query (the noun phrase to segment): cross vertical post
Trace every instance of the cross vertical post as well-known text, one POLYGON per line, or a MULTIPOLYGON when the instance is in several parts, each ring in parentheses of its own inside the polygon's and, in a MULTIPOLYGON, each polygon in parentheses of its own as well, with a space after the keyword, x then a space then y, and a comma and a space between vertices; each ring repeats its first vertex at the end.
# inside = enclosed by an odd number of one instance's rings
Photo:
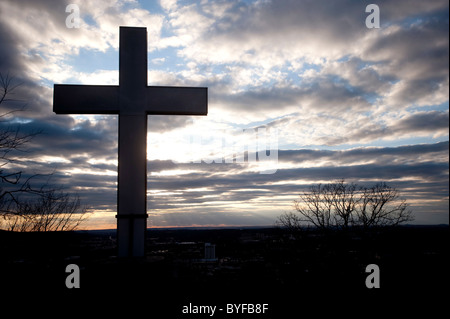
POLYGON ((119 116, 118 176, 117 221, 118 256, 143 256, 145 251, 145 236, 147 224, 146 202, 147 182, 147 157, 146 153, 147 137, 147 115, 145 111, 147 79, 147 33, 145 28, 121 28, 120 36, 119 55, 119 103, 120 107, 119 116))

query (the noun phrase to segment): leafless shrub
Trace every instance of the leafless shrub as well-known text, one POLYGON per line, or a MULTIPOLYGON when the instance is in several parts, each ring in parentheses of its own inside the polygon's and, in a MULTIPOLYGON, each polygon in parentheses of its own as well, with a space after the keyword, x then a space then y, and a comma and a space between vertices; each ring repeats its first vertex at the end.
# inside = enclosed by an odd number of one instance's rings
POLYGON ((348 184, 343 179, 336 182, 324 185, 320 184, 311 186, 309 191, 305 192, 299 196, 299 200, 294 201, 294 208, 298 214, 292 212, 284 214, 278 217, 277 224, 288 229, 299 228, 303 227, 307 225, 312 225, 322 230, 335 229, 346 229, 351 226, 366 228, 381 226, 395 226, 413 220, 412 211, 408 209, 408 205, 405 200, 400 198, 400 192, 396 189, 384 183, 378 183, 371 187, 361 187, 355 184, 348 184))

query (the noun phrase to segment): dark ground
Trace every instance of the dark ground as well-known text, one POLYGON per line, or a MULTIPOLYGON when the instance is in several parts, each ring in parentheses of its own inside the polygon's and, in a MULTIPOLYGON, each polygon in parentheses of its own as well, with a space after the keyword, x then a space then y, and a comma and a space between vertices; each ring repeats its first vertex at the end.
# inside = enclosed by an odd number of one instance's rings
POLYGON ((227 304, 268 304, 269 310, 264 314, 249 313, 239 316, 217 311, 213 318, 300 318, 311 317, 326 318, 344 314, 350 317, 365 318, 396 314, 403 318, 409 314, 433 318, 447 308, 449 284, 448 238, 449 226, 410 227, 362 232, 322 234, 314 231, 307 231, 293 235, 277 229, 155 230, 148 230, 146 258, 133 261, 115 258, 115 231, 99 231, 64 233, 18 233, 0 232, 0 269, 2 276, 0 285, 2 305, 18 304, 15 309, 47 312, 56 306, 82 313, 86 307, 103 316, 127 308, 126 319, 143 312, 147 313, 146 318, 210 318, 208 314, 187 315, 182 313, 183 305, 210 305, 225 309, 227 304), (380 289, 368 289, 365 284, 366 277, 365 266, 376 263, 380 269, 380 289), (68 274, 64 270, 69 263, 80 266, 80 289, 68 289, 64 283, 68 274), (216 262, 203 262, 205 242, 216 244, 216 262), (32 300, 40 306, 30 309, 28 300, 32 300))

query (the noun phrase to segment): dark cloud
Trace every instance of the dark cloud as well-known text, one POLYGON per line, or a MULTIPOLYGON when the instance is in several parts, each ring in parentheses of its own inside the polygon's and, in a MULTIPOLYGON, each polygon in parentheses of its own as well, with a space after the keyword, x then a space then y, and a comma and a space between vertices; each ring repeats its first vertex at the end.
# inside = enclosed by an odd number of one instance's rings
MULTIPOLYGON (((216 29, 211 33, 214 43, 240 43, 245 47, 253 42, 260 40, 269 41, 277 46, 298 43, 308 43, 305 39, 314 38, 324 42, 332 43, 337 47, 352 42, 357 34, 363 32, 361 25, 365 18, 365 4, 361 2, 357 3, 350 1, 329 2, 321 1, 298 1, 282 0, 275 2, 269 2, 260 6, 248 5, 236 5, 230 13, 234 18, 233 24, 220 20, 216 22, 216 29)), ((224 20, 228 19, 229 15, 224 15, 224 20)))
POLYGON ((288 107, 293 107, 299 110, 303 109, 306 111, 310 110, 316 112, 327 112, 327 114, 333 115, 344 112, 361 112, 370 108, 370 104, 361 96, 357 90, 347 88, 341 83, 335 83, 327 78, 318 78, 308 83, 306 82, 300 87, 291 86, 281 87, 256 88, 237 93, 224 92, 223 94, 213 94, 214 101, 228 110, 245 113, 254 112, 263 112, 277 109, 281 112, 288 107))
POLYGON ((379 1, 376 1, 382 11, 382 14, 385 20, 398 23, 411 18, 412 17, 421 17, 425 16, 429 14, 435 15, 435 11, 443 12, 448 11, 448 2, 444 0, 431 0, 426 2, 418 0, 402 0, 393 2, 389 0, 383 0, 379 1))
POLYGON ((153 161, 148 161, 148 163, 147 167, 148 173, 157 172, 161 172, 161 171, 174 169, 178 167, 173 161, 167 160, 151 160, 153 161))
MULTIPOLYGON (((396 105, 406 105, 415 103, 421 105, 429 105, 433 103, 433 94, 442 94, 443 86, 448 86, 449 52, 449 31, 448 2, 441 6, 440 11, 433 11, 429 15, 425 14, 409 17, 410 24, 404 27, 392 28, 392 31, 377 39, 366 47, 362 56, 368 60, 383 62, 377 67, 379 71, 386 76, 394 77, 401 82, 397 84, 394 94, 391 98, 396 105), (416 20, 414 24, 410 22, 416 20)), ((392 9, 392 4, 387 7, 392 9)), ((406 7, 404 11, 409 11, 406 7)), ((435 1, 434 5, 439 4, 435 1)))
MULTIPOLYGON (((275 174, 268 175, 243 171, 237 174, 228 174, 234 164, 226 166, 219 164, 197 164, 198 173, 178 176, 157 176, 149 178, 149 188, 170 190, 175 192, 179 191, 183 193, 182 198, 189 202, 189 198, 198 200, 201 194, 213 194, 209 192, 200 193, 195 191, 188 196, 184 191, 194 188, 211 188, 213 193, 220 196, 220 200, 243 201, 267 195, 295 193, 299 186, 294 184, 288 185, 292 182, 302 181, 307 185, 311 182, 326 180, 330 181, 343 178, 358 181, 393 181, 405 178, 411 178, 418 181, 437 182, 441 185, 448 179, 448 163, 441 157, 448 154, 448 141, 430 145, 415 145, 392 148, 368 149, 358 149, 346 151, 300 150, 279 151, 279 163, 291 162, 299 165, 303 162, 315 161, 319 163, 323 162, 325 166, 284 169, 278 169, 275 174), (255 191, 243 192, 235 192, 232 196, 224 195, 243 188, 255 191), (212 174, 210 169, 222 168, 222 175, 216 171, 212 174), (373 162, 370 164, 356 164, 361 162, 373 162), (410 159, 406 161, 397 160, 398 158, 410 159), (277 192, 282 189, 282 193, 277 192), (424 159, 421 163, 420 159, 424 159)), ((177 164, 177 169, 186 169, 191 164, 177 164)), ((409 187, 415 187, 412 183, 409 187)))
MULTIPOLYGON (((109 157, 117 154, 117 121, 109 121, 107 120, 96 123, 89 121, 80 122, 77 126, 72 120, 70 126, 57 124, 37 119, 25 124, 20 124, 20 129, 23 134, 31 132, 41 132, 27 146, 30 158, 44 156, 59 156, 69 160, 72 156, 76 158, 84 154, 89 154, 89 158, 109 157)), ((59 116, 65 125, 67 116, 59 116)))
POLYGON ((203 212, 196 212, 184 211, 164 214, 164 215, 156 213, 156 214, 149 213, 149 219, 148 223, 153 226, 167 226, 176 225, 181 227, 194 226, 200 227, 203 226, 234 226, 257 225, 271 226, 275 224, 272 217, 256 212, 247 212, 244 214, 237 214, 230 212, 220 212, 207 210, 203 212))
POLYGON ((387 162, 409 162, 413 159, 416 160, 420 157, 424 157, 428 160, 435 160, 440 157, 441 161, 449 150, 449 143, 447 141, 433 144, 409 145, 397 147, 369 148, 360 148, 341 151, 315 150, 306 149, 302 150, 279 150, 279 162, 289 162, 299 164, 306 162, 316 161, 333 162, 337 164, 346 163, 371 162, 379 164, 383 164, 387 162))
MULTIPOLYGON (((273 183, 285 182, 302 181, 311 182, 325 180, 331 181, 344 178, 354 180, 363 180, 367 179, 374 180, 392 180, 406 177, 423 178, 435 177, 441 179, 447 177, 446 172, 449 164, 443 163, 425 162, 427 163, 382 166, 374 164, 358 165, 346 166, 342 165, 337 167, 332 166, 285 169, 278 169, 276 173, 272 175, 253 173, 244 173, 237 175, 228 175, 208 176, 208 174, 187 174, 182 177, 154 177, 150 179, 150 188, 173 190, 187 190, 193 188, 211 187, 225 190, 251 187, 269 187, 276 190, 277 186, 272 186, 273 183)), ((245 196, 252 196, 250 193, 245 196)))
POLYGON ((449 115, 448 111, 422 111, 405 115, 398 119, 387 122, 382 121, 372 123, 365 121, 358 126, 354 126, 344 135, 334 135, 317 138, 318 144, 321 145, 334 146, 344 144, 357 144, 368 143, 379 139, 390 140, 394 137, 398 139, 407 137, 430 136, 440 136, 444 137, 448 134, 449 122, 449 115))
POLYGON ((420 112, 409 115, 403 118, 394 125, 393 130, 399 132, 406 132, 410 133, 419 132, 429 132, 431 133, 445 130, 448 131, 449 125, 449 112, 430 111, 428 112, 420 112))
POLYGON ((165 132, 184 127, 192 123, 192 117, 188 116, 172 116, 156 115, 148 116, 148 132, 165 132))

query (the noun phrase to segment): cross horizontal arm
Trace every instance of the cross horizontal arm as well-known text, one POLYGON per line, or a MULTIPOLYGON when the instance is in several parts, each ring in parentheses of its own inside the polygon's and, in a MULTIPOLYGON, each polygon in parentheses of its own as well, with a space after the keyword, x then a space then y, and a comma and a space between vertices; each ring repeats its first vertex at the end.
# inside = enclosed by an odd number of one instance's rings
POLYGON ((54 84, 53 111, 58 114, 119 114, 119 86, 93 85, 68 85, 54 84))
POLYGON ((147 102, 145 110, 147 114, 172 115, 207 115, 208 109, 208 99, 207 88, 197 87, 175 87, 153 86, 148 86, 146 89, 146 96, 147 102))
MULTIPOLYGON (((120 105, 120 90, 119 86, 94 85, 68 85, 54 84, 53 111, 58 114, 115 114, 126 113, 133 110, 129 110, 120 105)), ((133 109, 139 113, 159 115, 207 115, 208 107, 207 108, 208 100, 207 88, 189 87, 179 87, 147 86, 145 89, 145 105, 133 105, 133 109)))

